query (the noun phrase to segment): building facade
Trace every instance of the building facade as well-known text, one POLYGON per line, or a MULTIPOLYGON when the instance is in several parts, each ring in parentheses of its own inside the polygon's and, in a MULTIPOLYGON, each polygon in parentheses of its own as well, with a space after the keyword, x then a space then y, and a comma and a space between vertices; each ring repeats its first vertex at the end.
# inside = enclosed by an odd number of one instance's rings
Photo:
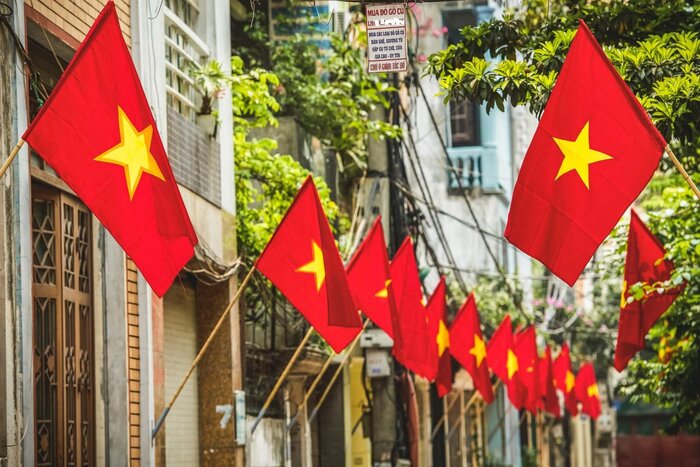
MULTIPOLYGON (((215 132, 197 116, 202 99, 189 75, 190 67, 216 58, 226 69, 230 58, 230 13, 228 1, 165 0, 158 3, 136 0, 116 0, 117 14, 200 243, 194 256, 162 300, 152 293, 133 263, 92 214, 41 158, 25 145, 3 179, 2 245, 3 353, 5 368, 2 387, 4 451, 0 455, 10 465, 222 465, 244 465, 244 450, 234 442, 234 416, 221 421, 233 409, 234 391, 242 388, 242 354, 238 309, 234 309, 152 443, 151 429, 235 291, 237 269, 234 226, 235 212, 231 102, 228 94, 215 102, 220 115, 215 132)), ((0 129, 3 153, 7 155, 53 88, 105 2, 96 0, 14 2, 0 32, 0 47, 3 57, 0 86, 4 111, 0 129)))

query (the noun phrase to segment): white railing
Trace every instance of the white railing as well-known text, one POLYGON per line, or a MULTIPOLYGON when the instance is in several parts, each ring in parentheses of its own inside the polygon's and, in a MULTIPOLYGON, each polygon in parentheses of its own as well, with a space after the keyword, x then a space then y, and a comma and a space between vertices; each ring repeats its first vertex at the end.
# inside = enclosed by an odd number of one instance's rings
POLYGON ((194 121, 198 110, 195 102, 197 98, 194 83, 188 72, 190 67, 194 64, 201 64, 209 57, 210 52, 208 47, 186 23, 167 7, 163 7, 165 23, 166 71, 166 91, 168 104, 180 113, 192 121, 194 121))

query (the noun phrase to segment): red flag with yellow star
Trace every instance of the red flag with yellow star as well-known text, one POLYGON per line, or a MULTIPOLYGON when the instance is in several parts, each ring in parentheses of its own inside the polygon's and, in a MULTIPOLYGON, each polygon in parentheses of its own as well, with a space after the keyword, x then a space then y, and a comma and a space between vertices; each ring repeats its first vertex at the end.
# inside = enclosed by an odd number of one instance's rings
POLYGON ((553 367, 554 383, 557 389, 562 391, 564 398, 564 403, 566 408, 572 416, 578 415, 578 407, 575 393, 574 391, 576 379, 571 366, 570 354, 568 344, 563 344, 559 354, 553 363, 553 367))
POLYGON ((548 344, 546 347, 544 356, 540 357, 539 362, 539 382, 540 396, 544 403, 544 410, 556 417, 561 417, 561 411, 554 381, 553 367, 550 348, 548 344))
POLYGON ((662 293, 654 292, 641 300, 637 300, 627 303, 628 294, 627 287, 640 282, 650 285, 669 280, 674 269, 673 263, 669 260, 664 258, 666 253, 663 245, 653 234, 643 222, 635 211, 631 209, 631 218, 628 237, 627 250, 620 308, 620 315, 617 341, 614 359, 614 366, 618 371, 622 371, 634 355, 645 347, 645 337, 649 330, 683 290, 684 286, 667 289, 662 293))
POLYGON ((337 353, 342 351, 362 329, 359 313, 353 301, 342 261, 312 178, 308 176, 271 239, 254 266, 269 279, 337 353))
POLYGON ((575 390, 577 400, 582 404, 581 409, 582 413, 589 415, 593 420, 597 419, 601 412, 601 402, 594 369, 592 364, 589 362, 582 365, 576 377, 575 390))
POLYGON ((619 75, 585 24, 581 22, 525 157, 515 186, 505 236, 510 242, 524 252, 540 261, 569 285, 573 285, 598 247, 648 183, 657 167, 666 143, 624 81, 619 75))
POLYGON ((381 215, 375 221, 366 237, 360 245, 350 261, 346 269, 350 289, 356 305, 375 324, 383 330, 393 339, 392 317, 396 312, 390 276, 388 257, 381 220, 381 215))
POLYGON ((510 316, 506 315, 490 339, 487 346, 487 355, 488 365, 494 372, 505 384, 507 388, 509 398, 514 407, 521 409, 525 402, 526 393, 519 376, 519 360, 513 349, 514 344, 513 339, 512 326, 510 316))
POLYGON ((397 360, 408 369, 430 381, 434 379, 437 369, 435 334, 430 328, 426 309, 423 303, 423 297, 413 245, 411 238, 407 236, 390 263, 390 272, 397 311, 393 321, 394 341, 393 353, 397 360))
POLYGON ((446 324, 447 320, 446 291, 445 278, 441 277, 439 282, 430 298, 426 307, 428 315, 429 324, 431 329, 431 334, 435 336, 434 342, 437 371, 435 381, 438 397, 442 397, 451 391, 452 387, 452 374, 450 354, 450 338, 448 329, 446 324))
POLYGON ((472 378, 474 386, 479 392, 486 403, 492 403, 494 396, 487 361, 486 345, 481 330, 475 297, 472 291, 458 312, 450 326, 450 353, 465 369, 472 378))
POLYGON ((537 349, 535 328, 529 325, 526 329, 514 336, 513 350, 518 360, 518 376, 525 393, 524 407, 533 414, 536 414, 538 409, 543 409, 543 403, 539 388, 539 359, 537 349))
POLYGON ((193 255, 197 239, 181 197, 136 70, 121 32, 114 4, 110 0, 99 15, 50 96, 22 137, 57 173, 95 215, 135 263, 155 293, 163 297, 176 276, 193 255))

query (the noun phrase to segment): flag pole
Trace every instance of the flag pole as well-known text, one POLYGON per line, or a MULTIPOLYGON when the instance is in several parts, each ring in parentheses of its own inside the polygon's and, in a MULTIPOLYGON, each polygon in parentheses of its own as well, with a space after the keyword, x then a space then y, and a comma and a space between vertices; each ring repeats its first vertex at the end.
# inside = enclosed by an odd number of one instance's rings
POLYGON ((271 404, 285 379, 307 343, 314 331, 314 327, 310 327, 287 364, 264 403, 261 409, 251 427, 250 433, 252 434, 255 430, 271 404))
POLYGON ((255 271, 255 267, 253 265, 241 283, 233 298, 224 311, 216 324, 210 333, 193 362, 188 370, 170 401, 161 414, 156 423, 152 431, 152 439, 154 439, 178 397, 191 376, 194 370, 205 353, 216 335, 222 326, 226 318, 229 314, 235 303, 237 303, 244 289, 255 271))
MULTIPOLYGON (((303 401, 299 406, 295 415, 286 427, 288 432, 295 424, 302 410, 307 404, 309 400, 336 355, 334 351, 326 360, 323 366, 312 383, 309 388, 305 393, 303 401)), ((363 324, 363 332, 369 321, 367 318, 363 324)), ((354 346, 348 350, 353 351, 354 346)))
MULTIPOLYGON (((323 404, 334 384, 349 358, 349 357, 359 341, 362 331, 355 337, 355 338, 350 347, 348 348, 339 365, 318 401, 308 419, 308 423, 311 423, 317 415, 320 408, 323 404)), ((369 321, 365 320, 363 330, 369 321)))
POLYGON ((17 155, 19 151, 25 142, 21 137, 0 169, 0 178, 2 178, 17 155))
POLYGON ((675 155, 671 149, 670 145, 666 145, 664 149, 666 153, 670 158, 675 166, 681 174, 692 190, 697 198, 700 199, 700 191, 680 162, 675 155))
POLYGON ((312 383, 307 391, 305 392, 303 401, 298 407, 296 413, 292 418, 286 428, 287 431, 292 430, 291 429, 295 424, 303 408, 307 405, 308 401, 315 389, 318 384, 332 362, 336 352, 332 352, 325 361, 323 366, 312 383))
POLYGON ((447 415, 454 405, 458 399, 459 398, 454 398, 448 405, 444 411, 443 415, 438 421, 433 429, 432 433, 431 434, 431 440, 434 439, 437 434, 437 433, 444 422, 447 415))

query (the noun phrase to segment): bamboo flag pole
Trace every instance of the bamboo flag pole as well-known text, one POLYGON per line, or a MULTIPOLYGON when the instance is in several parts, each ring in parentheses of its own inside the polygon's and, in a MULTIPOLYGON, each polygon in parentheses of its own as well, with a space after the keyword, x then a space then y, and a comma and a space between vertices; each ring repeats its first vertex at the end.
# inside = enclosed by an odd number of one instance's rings
POLYGON ((666 153, 670 158, 685 180, 691 188, 697 198, 700 200, 700 191, 680 162, 670 148, 670 145, 666 145, 664 149, 666 153))
POLYGON ((458 398, 454 398, 449 404, 444 411, 443 415, 438 421, 433 429, 433 430, 431 434, 431 440, 434 439, 443 423, 444 423, 447 415, 452 408, 455 403, 457 402, 458 398))
MULTIPOLYGON (((453 432, 460 424, 463 417, 466 412, 476 400, 480 395, 475 388, 474 392, 461 411, 457 421, 448 434, 448 436, 452 436, 453 432)), ((494 390, 497 390, 501 383, 499 379, 494 386, 494 390)), ((431 436, 431 441, 435 437, 437 430, 434 430, 431 436)))
POLYGON ((8 157, 0 168, 0 178, 2 178, 17 155, 19 151, 25 142, 21 137, 18 142, 13 149, 8 157))
POLYGON ((295 414, 286 426, 286 430, 289 431, 293 427, 297 420, 303 409, 307 404, 310 397, 323 376, 332 362, 336 354, 332 352, 325 361, 323 366, 318 374, 307 391, 305 392, 303 401, 298 407, 295 414))
POLYGON ((310 327, 287 364, 264 403, 261 409, 251 427, 251 435, 255 430, 264 416, 285 379, 291 370, 294 364, 299 357, 306 344, 314 332, 314 327, 310 327))
POLYGON ((156 423, 152 431, 152 439, 154 439, 165 420, 175 402, 184 388, 194 370, 217 334, 234 305, 239 299, 247 284, 255 271, 255 267, 251 267, 249 271, 241 283, 233 298, 224 311, 214 327, 188 370, 170 401, 161 414, 156 423))
MULTIPOLYGON (((323 366, 308 389, 305 393, 304 398, 302 402, 297 409, 296 413, 287 426, 285 430, 289 431, 294 426, 299 416, 302 412, 302 410, 307 404, 313 393, 336 355, 335 353, 331 353, 325 361, 323 366)), ((363 324, 363 332, 369 322, 367 318, 363 324)), ((348 350, 352 351, 354 347, 348 350)))
MULTIPOLYGON (((349 357, 359 341, 362 334, 362 330, 355 338, 351 345, 346 350, 342 360, 322 394, 308 419, 308 423, 310 424, 317 415, 319 410, 329 393, 349 358, 349 357)), ((363 327, 363 332, 368 322, 369 320, 365 320, 363 327)))

